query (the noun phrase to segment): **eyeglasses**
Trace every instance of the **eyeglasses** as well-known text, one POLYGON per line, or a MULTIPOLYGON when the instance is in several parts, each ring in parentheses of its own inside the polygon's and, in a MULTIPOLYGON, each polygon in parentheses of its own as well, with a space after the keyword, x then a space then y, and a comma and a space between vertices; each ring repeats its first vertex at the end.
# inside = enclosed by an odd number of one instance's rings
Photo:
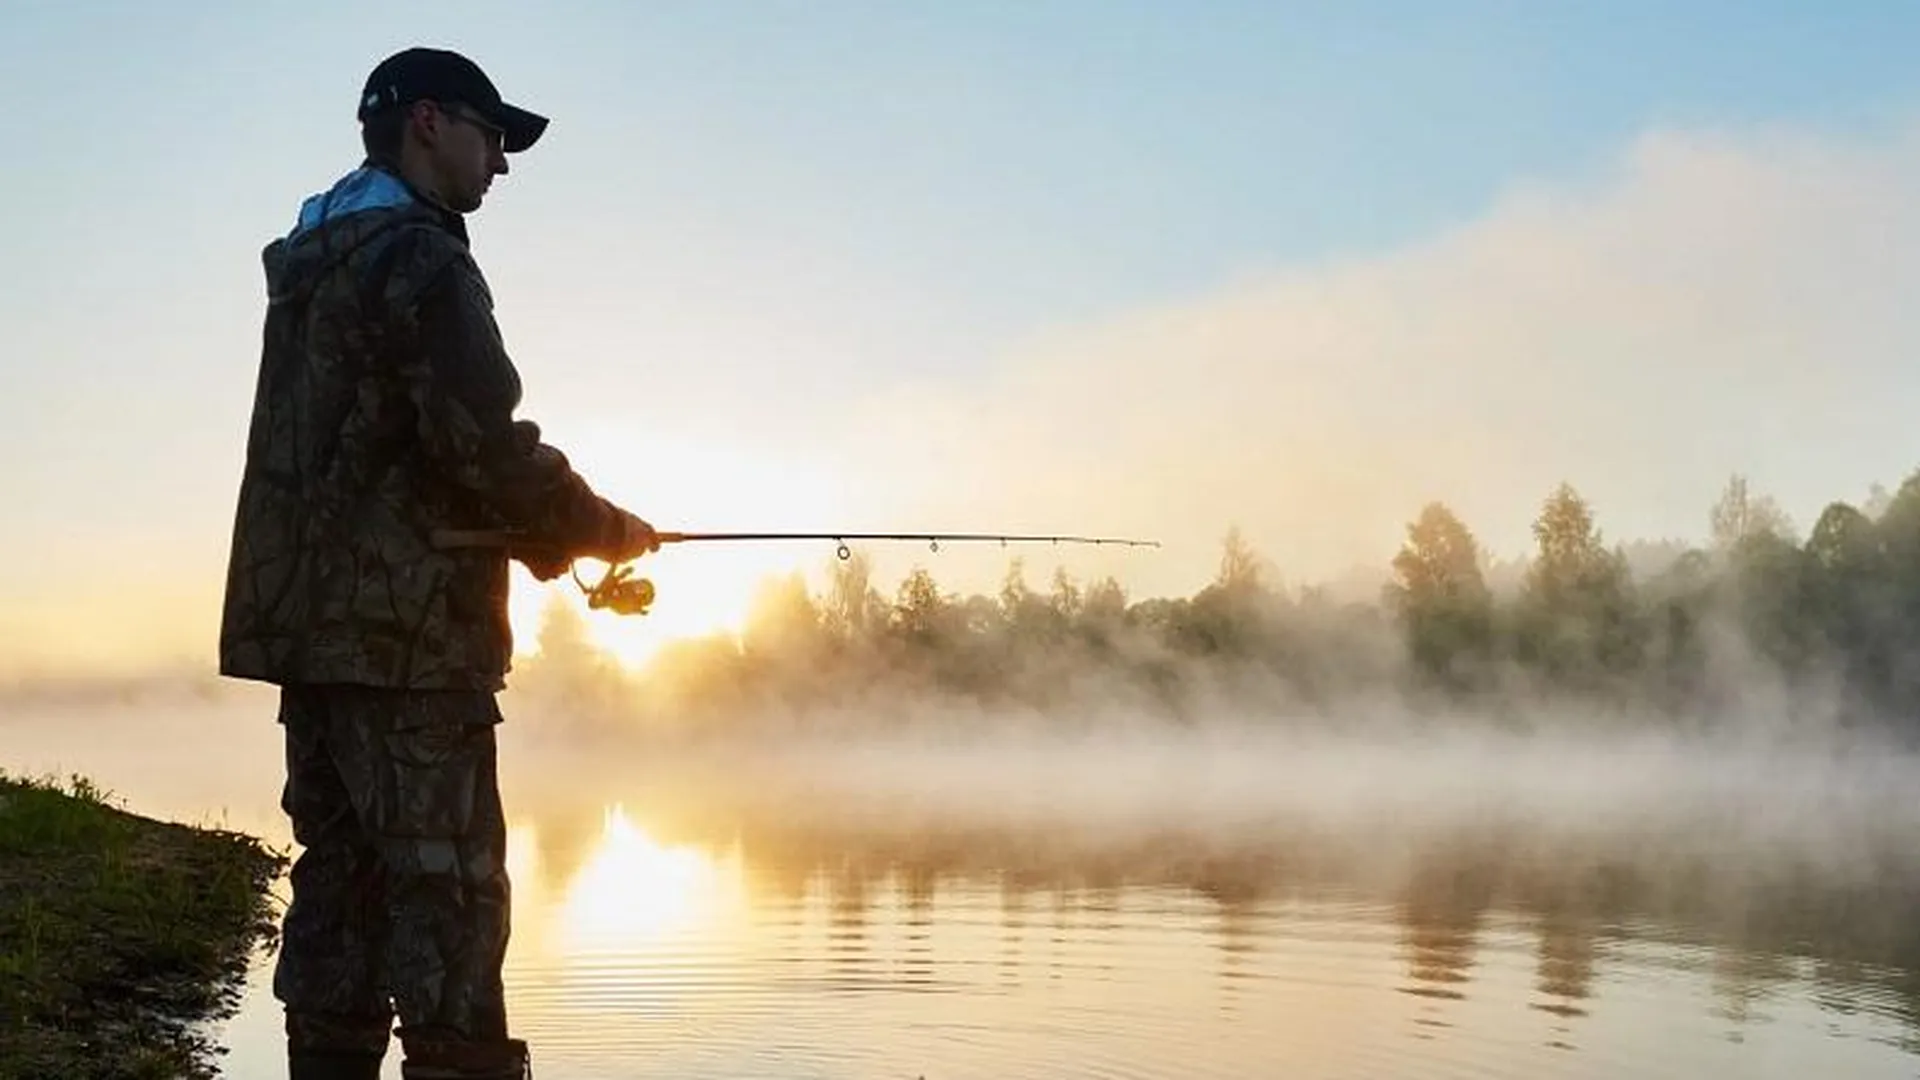
POLYGON ((501 148, 505 133, 503 129, 456 103, 440 104, 441 111, 455 122, 466 123, 478 129, 485 135, 490 149, 497 150, 501 148))

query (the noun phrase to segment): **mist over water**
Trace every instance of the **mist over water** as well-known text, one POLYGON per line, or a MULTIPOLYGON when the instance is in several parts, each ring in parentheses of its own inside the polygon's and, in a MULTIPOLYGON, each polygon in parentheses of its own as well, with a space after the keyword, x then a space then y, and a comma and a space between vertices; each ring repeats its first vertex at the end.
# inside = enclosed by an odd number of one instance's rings
MULTIPOLYGON (((1333 720, 1241 711, 1176 724, 1132 714, 1060 715, 987 711, 960 702, 900 701, 881 720, 858 724, 834 714, 750 726, 736 738, 660 740, 604 721, 584 726, 566 703, 509 690, 503 697, 501 777, 510 813, 541 820, 617 802, 690 824, 770 820, 846 837, 1017 835, 1034 850, 1091 854, 1129 851, 1177 837, 1187 852, 1312 851, 1321 864, 1368 883, 1391 882, 1422 850, 1469 848, 1537 864, 1619 863, 1648 873, 1707 872, 1727 885, 1809 881, 1850 888, 1910 879, 1920 860, 1920 754, 1878 733, 1757 724, 1682 732, 1547 716, 1524 732, 1469 716, 1438 718, 1358 708, 1333 720)), ((250 686, 157 683, 105 695, 94 689, 12 695, 0 712, 0 741, 10 773, 87 773, 139 810, 275 832, 281 763, 272 689, 250 686)))
POLYGON ((526 807, 537 808, 613 797, 660 815, 799 825, 821 834, 891 843, 941 837, 994 838, 1000 858, 1134 861, 1148 878, 1165 862, 1219 857, 1272 862, 1356 887, 1391 890, 1411 880, 1433 856, 1481 860, 1576 885, 1591 872, 1632 873, 1647 904, 1744 907, 1761 889, 1810 886, 1842 891, 1920 884, 1920 808, 1910 796, 1920 778, 1920 756, 1865 736, 1847 741, 1580 730, 1574 725, 1520 734, 1465 722, 1418 731, 1396 724, 1289 728, 1282 719, 1235 715, 1186 726, 1082 727, 1063 732, 986 716, 950 716, 951 726, 839 735, 772 734, 758 740, 661 748, 606 735, 586 754, 541 739, 538 709, 526 709, 515 782, 526 807))
MULTIPOLYGON (((725 738, 661 738, 581 713, 563 697, 511 690, 503 697, 502 783, 517 846, 515 955, 508 974, 515 1016, 548 1050, 540 1075, 1221 1076, 1296 1065, 1327 1075, 1412 1075, 1445 1064, 1523 1076, 1537 1053, 1590 1052, 1575 1070, 1681 1074, 1717 1061, 1754 1074, 1761 1044, 1807 1067, 1894 1076, 1920 1041, 1920 937, 1907 916, 1920 892, 1920 756, 1877 736, 1785 723, 1713 724, 1688 732, 1544 712, 1524 731, 1504 719, 1417 714, 1385 704, 1308 717, 1252 704, 1178 722, 1093 705, 1075 715, 985 710, 954 700, 900 700, 873 713, 763 717, 725 738), (1326 1013, 1333 999, 1354 1018, 1347 1050, 1314 1049, 1298 1015, 1326 1013), (1631 1032, 1664 1021, 1684 1028, 1649 1046, 1631 1032), (1067 1039, 1080 1064, 1063 1068, 1047 1038, 1067 1039), (654 923, 659 890, 682 892, 654 923), (1151 1031, 1161 1050, 1133 1047, 1151 1031)), ((9 697, 0 725, 9 772, 85 772, 142 812, 247 829, 288 844, 277 807, 281 755, 270 689, 222 684, 154 684, 114 697, 89 689, 9 697)), ((243 1013, 227 1028, 235 1076, 277 1059, 278 1019, 261 959, 243 1013)))
MULTIPOLYGON (((850 1005, 945 991, 957 1004, 906 1013, 931 1030, 951 1023, 952 1008, 979 1024, 976 1053, 913 1041, 881 1019, 818 1036, 834 1048, 872 1038, 901 1052, 886 1061, 848 1060, 846 1075, 1223 1076, 1278 1069, 1325 1075, 1423 1075, 1453 1067, 1486 1075, 1736 1072, 1902 1074, 1920 1010, 1920 941, 1907 916, 1920 892, 1920 817, 1911 800, 1920 757, 1876 738, 1766 723, 1680 735, 1649 725, 1597 731, 1588 717, 1544 717, 1526 733, 1464 715, 1442 723, 1385 708, 1337 723, 1244 709, 1176 725, 1136 715, 1060 717, 906 701, 880 723, 761 728, 757 738, 665 743, 603 730, 579 743, 546 737, 541 704, 523 703, 515 790, 544 826, 543 871, 555 888, 592 858, 609 802, 665 842, 742 853, 772 925, 817 925, 790 963, 818 962, 850 1005), (971 967, 977 963, 1028 981, 1015 990, 971 967), (1538 1057, 1587 1050, 1575 1064, 1538 1057), (963 935, 997 925, 993 942, 963 935), (1319 1025, 1348 1033, 1330 1046, 1319 1025)), ((779 1024, 733 1035, 748 1044, 779 1024)))

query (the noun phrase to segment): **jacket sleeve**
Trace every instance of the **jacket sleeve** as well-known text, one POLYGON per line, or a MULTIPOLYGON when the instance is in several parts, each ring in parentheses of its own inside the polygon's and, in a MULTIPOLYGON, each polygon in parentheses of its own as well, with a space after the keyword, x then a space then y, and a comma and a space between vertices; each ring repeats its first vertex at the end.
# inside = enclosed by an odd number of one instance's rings
MULTIPOLYGON (((537 424, 513 418, 521 393, 519 379, 498 332, 486 283, 462 246, 429 230, 408 230, 414 235, 400 240, 386 288, 388 312, 405 329, 409 347, 399 350, 399 374, 413 407, 417 445, 429 469, 489 512, 498 524, 522 534, 523 543, 571 557, 606 552, 619 527, 618 511, 577 474, 562 451, 543 442, 537 424)), ((546 577, 557 571, 533 555, 522 558, 546 577)))

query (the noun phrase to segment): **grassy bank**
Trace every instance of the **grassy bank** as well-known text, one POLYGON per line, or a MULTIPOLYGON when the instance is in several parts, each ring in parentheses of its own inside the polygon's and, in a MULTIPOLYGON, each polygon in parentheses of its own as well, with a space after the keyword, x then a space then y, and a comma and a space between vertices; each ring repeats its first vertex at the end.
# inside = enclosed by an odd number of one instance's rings
POLYGON ((284 857, 245 835, 156 821, 125 812, 83 778, 66 783, 0 776, 0 1077, 174 1078, 215 1076, 215 1051, 192 1031, 199 1023, 231 1012, 249 952, 275 930, 268 886, 284 865, 284 857))

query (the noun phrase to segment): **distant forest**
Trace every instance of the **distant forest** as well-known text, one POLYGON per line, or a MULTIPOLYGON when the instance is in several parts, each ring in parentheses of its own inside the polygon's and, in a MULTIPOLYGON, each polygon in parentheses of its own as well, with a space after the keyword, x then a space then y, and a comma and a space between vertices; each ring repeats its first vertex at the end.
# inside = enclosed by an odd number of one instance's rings
POLYGON ((1181 720, 1236 702, 1329 717, 1361 700, 1434 711, 1469 709, 1526 723, 1526 713, 1551 700, 1623 716, 1716 717, 1756 706, 1812 708, 1849 724, 1920 715, 1920 500, 1920 470, 1889 495, 1881 488, 1865 506, 1833 501, 1802 540, 1779 506, 1735 475, 1709 510, 1707 544, 1610 544, 1584 496, 1566 483, 1547 494, 1533 523, 1534 550, 1506 573, 1488 559, 1471 528, 1443 503, 1428 503, 1412 519, 1378 598, 1336 601, 1323 588, 1282 586, 1236 528, 1227 531, 1212 582, 1190 597, 1134 599, 1112 578, 1083 582, 1059 571, 1037 589, 1016 557, 995 596, 947 592, 924 567, 882 592, 863 554, 835 563, 823 593, 812 594, 799 574, 767 582, 744 632, 673 643, 645 673, 624 673, 589 648, 577 613, 549 613, 537 657, 514 682, 535 691, 607 695, 672 725, 729 725, 906 699, 904 693, 1001 709, 1060 711, 1105 706, 1181 720))

